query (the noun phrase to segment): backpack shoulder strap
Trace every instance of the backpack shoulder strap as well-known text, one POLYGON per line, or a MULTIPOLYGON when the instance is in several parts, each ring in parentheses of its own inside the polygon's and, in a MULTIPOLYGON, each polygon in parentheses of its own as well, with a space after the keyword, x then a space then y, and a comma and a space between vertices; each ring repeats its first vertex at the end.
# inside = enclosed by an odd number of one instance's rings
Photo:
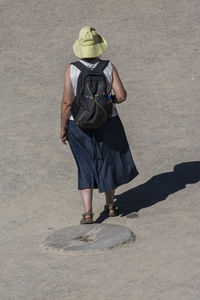
MULTIPOLYGON (((103 71, 107 66, 109 62, 109 60, 100 60, 99 62, 93 71, 95 70, 95 72, 103 72, 103 71)), ((87 72, 88 70, 88 68, 83 64, 79 61, 74 62, 70 63, 72 64, 78 68, 81 72, 87 72)))
POLYGON ((95 72, 103 72, 103 71, 107 66, 109 62, 109 60, 100 60, 95 69, 94 68, 95 72))
POLYGON ((70 63, 72 64, 78 68, 81 72, 87 71, 87 67, 79 61, 74 62, 70 63))

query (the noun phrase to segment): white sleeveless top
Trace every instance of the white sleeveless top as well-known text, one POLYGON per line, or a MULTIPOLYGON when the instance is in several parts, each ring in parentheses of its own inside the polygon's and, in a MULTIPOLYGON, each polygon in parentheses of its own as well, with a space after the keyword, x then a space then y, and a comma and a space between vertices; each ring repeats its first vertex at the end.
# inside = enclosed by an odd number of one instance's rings
MULTIPOLYGON (((70 77, 73 89, 74 95, 75 97, 77 88, 78 78, 81 72, 77 67, 72 64, 70 66, 70 77)), ((107 66, 103 71, 106 77, 107 81, 107 93, 110 93, 112 85, 112 79, 113 81, 112 74, 112 65, 110 61, 107 66)), ((80 62, 90 69, 94 69, 96 67, 100 60, 95 63, 96 64, 89 63, 83 60, 79 60, 80 62)), ((112 117, 117 115, 117 111, 113 104, 113 106, 112 117)), ((71 114, 70 119, 70 120, 74 120, 73 116, 71 114)))

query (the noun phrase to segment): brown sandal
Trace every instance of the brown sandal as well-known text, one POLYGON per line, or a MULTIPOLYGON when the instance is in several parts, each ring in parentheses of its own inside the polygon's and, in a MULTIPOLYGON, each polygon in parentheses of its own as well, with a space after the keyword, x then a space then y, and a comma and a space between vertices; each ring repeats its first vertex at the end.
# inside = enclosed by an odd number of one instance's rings
POLYGON ((107 203, 104 207, 104 210, 108 213, 109 217, 113 217, 118 215, 118 209, 114 204, 110 203, 108 206, 107 203), (111 211, 112 209, 112 213, 111 211))
POLYGON ((92 212, 88 211, 89 212, 85 212, 81 215, 84 217, 80 220, 80 224, 92 224, 93 222, 93 216, 94 214, 92 212), (86 218, 86 216, 88 216, 89 214, 90 218, 86 218))

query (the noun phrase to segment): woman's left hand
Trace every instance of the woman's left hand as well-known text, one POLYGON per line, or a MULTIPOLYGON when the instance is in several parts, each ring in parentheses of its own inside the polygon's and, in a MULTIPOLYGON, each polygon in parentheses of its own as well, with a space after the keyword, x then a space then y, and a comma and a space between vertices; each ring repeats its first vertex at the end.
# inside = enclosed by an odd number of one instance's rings
POLYGON ((65 129, 63 130, 61 130, 60 134, 60 138, 63 144, 66 144, 67 139, 68 141, 67 130, 65 129))

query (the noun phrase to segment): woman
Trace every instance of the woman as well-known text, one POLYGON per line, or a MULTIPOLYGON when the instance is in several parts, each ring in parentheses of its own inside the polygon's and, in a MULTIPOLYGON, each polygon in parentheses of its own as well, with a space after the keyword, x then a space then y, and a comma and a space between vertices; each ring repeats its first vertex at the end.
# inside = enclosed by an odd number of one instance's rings
MULTIPOLYGON (((77 94, 77 84, 81 71, 71 63, 66 70, 64 80, 64 92, 61 107, 61 129, 60 136, 61 140, 65 145, 68 140, 73 155, 77 164, 78 170, 78 187, 81 196, 84 209, 80 223, 85 224, 93 223, 92 201, 93 189, 98 188, 100 193, 105 192, 106 205, 104 207, 109 216, 114 216, 118 214, 114 202, 115 188, 121 185, 129 182, 139 174, 133 161, 123 126, 117 112, 115 105, 113 105, 112 112, 106 124, 99 128, 86 130, 80 128, 75 122, 71 114, 71 109, 74 98, 77 94)), ((99 56, 103 54, 107 48, 107 44, 104 38, 96 32, 97 31, 93 28, 87 26, 80 29, 79 38, 73 46, 74 54, 80 58, 80 62, 86 67, 92 70, 101 62, 99 56)), ((113 100, 117 104, 124 102, 127 95, 116 68, 109 62, 104 71, 106 78, 108 95, 114 90, 113 100)))

